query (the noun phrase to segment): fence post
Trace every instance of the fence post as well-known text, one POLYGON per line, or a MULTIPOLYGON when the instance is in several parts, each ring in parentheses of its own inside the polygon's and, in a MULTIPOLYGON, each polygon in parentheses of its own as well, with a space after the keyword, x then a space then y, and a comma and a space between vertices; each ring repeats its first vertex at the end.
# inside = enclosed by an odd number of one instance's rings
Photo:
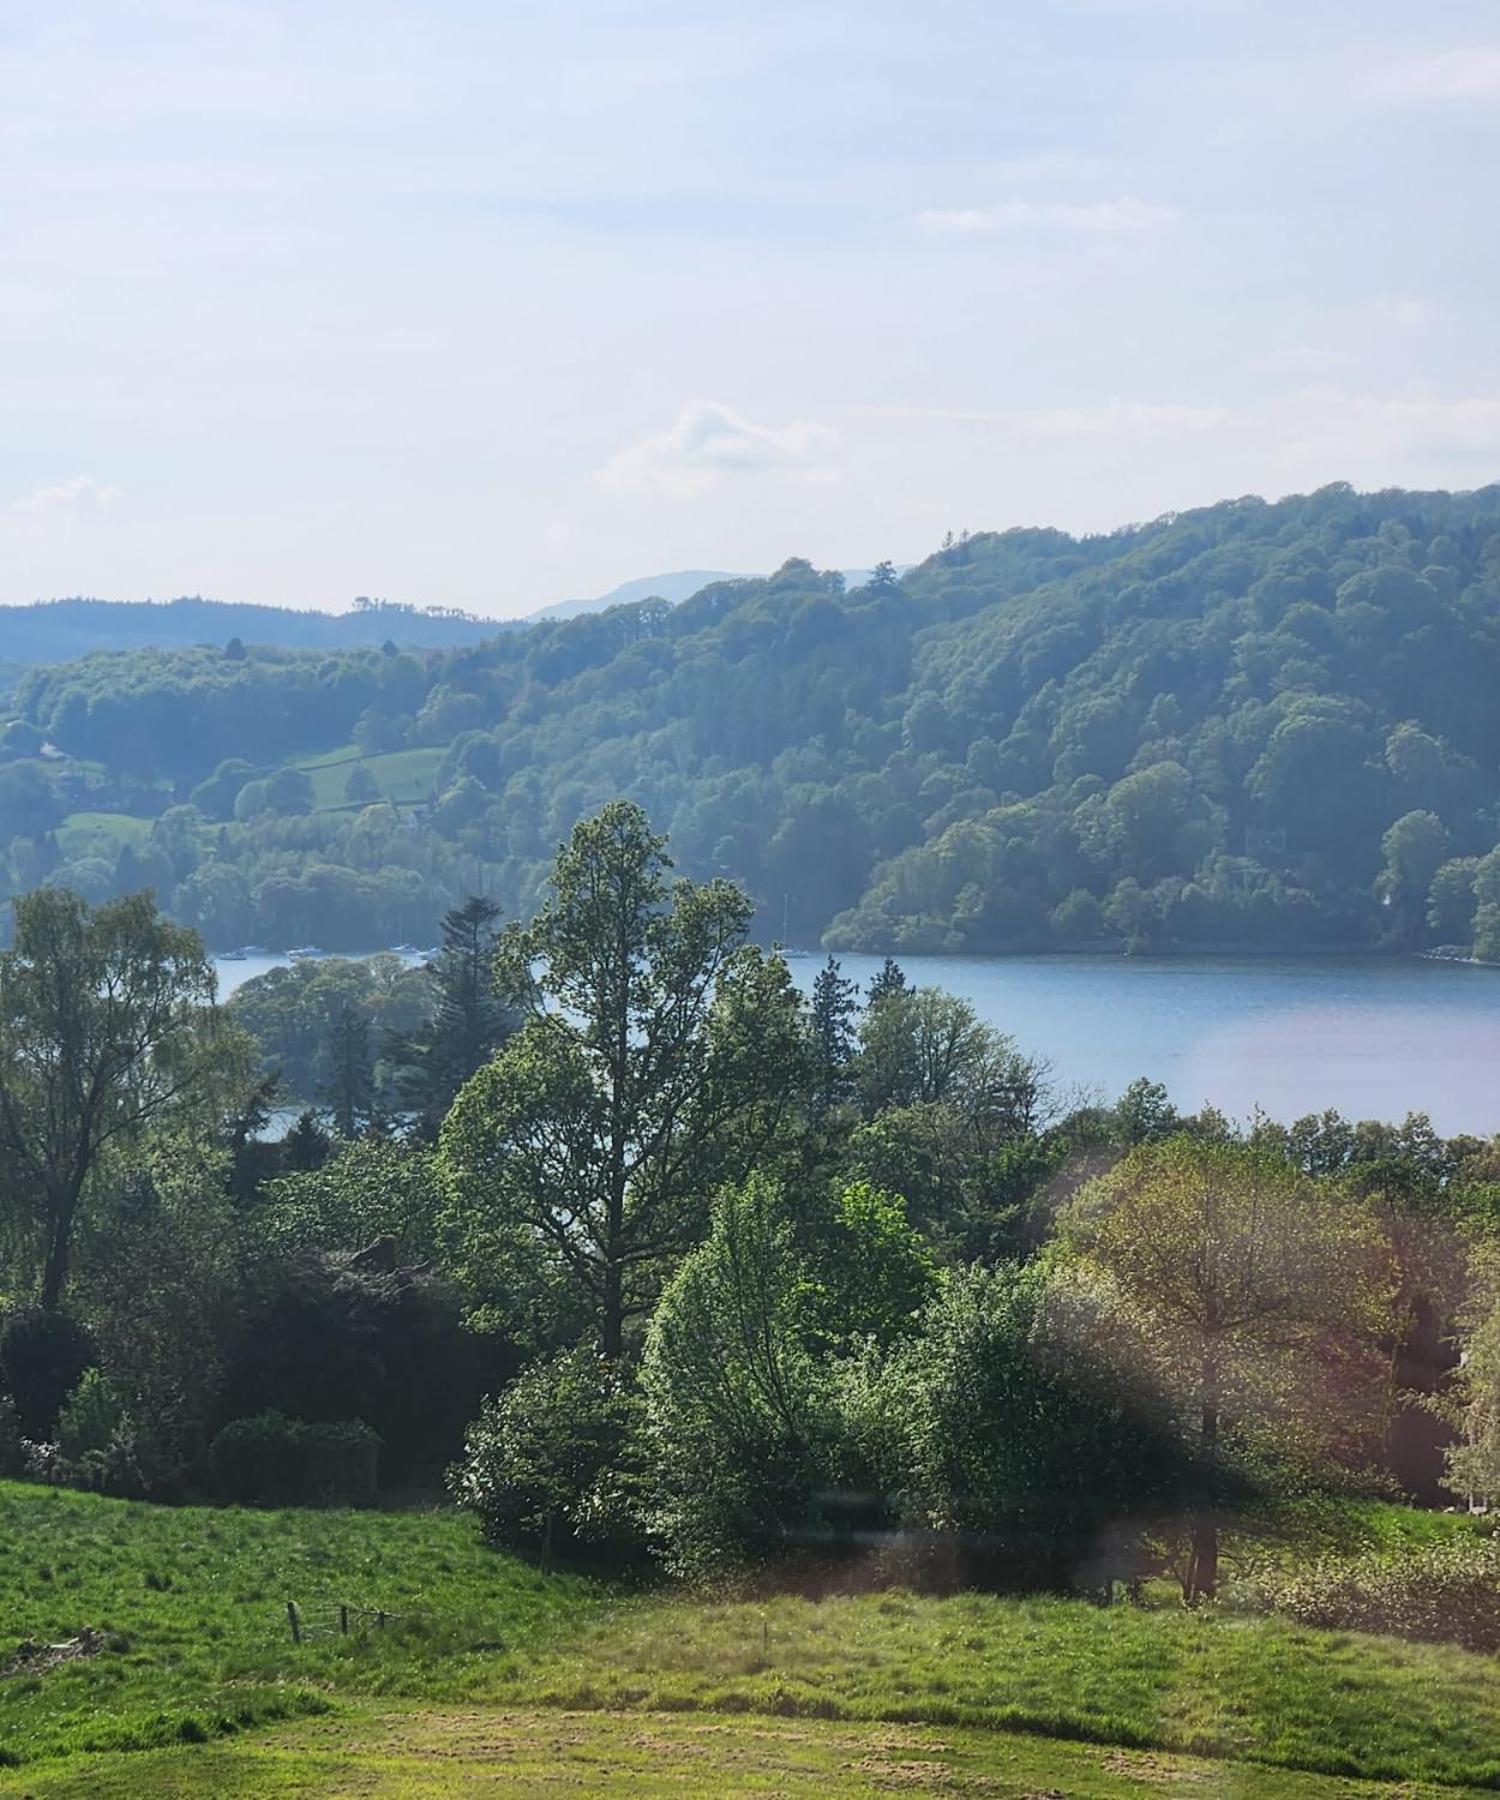
POLYGON ((377 1628, 383 1629, 386 1623, 386 1613, 382 1610, 378 1610, 376 1614, 376 1622, 377 1628))
POLYGON ((340 1632, 343 1636, 348 1636, 349 1620, 349 1610, 347 1604, 341 1604, 339 1610, 340 1632))
POLYGON ((301 1628, 298 1610, 295 1601, 289 1600, 286 1609, 291 1632, 293 1644, 301 1644, 301 1628))

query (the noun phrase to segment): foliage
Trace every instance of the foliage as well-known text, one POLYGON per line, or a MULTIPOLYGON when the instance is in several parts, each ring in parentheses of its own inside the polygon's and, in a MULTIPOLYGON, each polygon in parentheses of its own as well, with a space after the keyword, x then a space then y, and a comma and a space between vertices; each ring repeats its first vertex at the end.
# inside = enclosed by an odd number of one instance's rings
POLYGON ((1140 1573, 1134 1539, 1142 1524, 1180 1501, 1189 1463, 1147 1416, 1132 1416, 1123 1383, 1110 1384, 1074 1361, 1057 1335, 1046 1272, 1035 1266, 957 1271, 930 1305, 920 1331, 859 1371, 848 1401, 854 1428, 887 1493, 900 1496, 904 1522, 923 1534, 934 1568, 971 1579, 1067 1589, 1140 1573))
POLYGON ((1060 1298, 1079 1356, 1139 1383, 1141 1391, 1164 1402, 1205 1475, 1196 1503, 1193 1557, 1184 1584, 1189 1599, 1213 1595, 1217 1584, 1219 1468, 1236 1468, 1270 1480, 1274 1469, 1359 1467, 1379 1440, 1387 1392, 1375 1346, 1391 1325, 1394 1277, 1386 1247, 1368 1210, 1299 1176, 1286 1162, 1254 1148, 1181 1136, 1141 1146, 1077 1195, 1060 1220, 1056 1263, 1074 1277, 1060 1298))
POLYGON ((1418 1548, 1398 1558, 1369 1553, 1357 1558, 1334 1558, 1304 1566, 1260 1586, 1256 1596, 1260 1603, 1301 1623, 1330 1629, 1375 1632, 1421 1641, 1453 1643, 1491 1656, 1500 1650, 1500 1539, 1471 1536, 1418 1548))
POLYGON ((257 1040, 266 1066, 278 1072, 283 1092, 302 1101, 314 1100, 329 1084, 332 1073, 331 1055, 337 1027, 347 1008, 365 1020, 373 1048, 382 1047, 374 1061, 375 1095, 384 1107, 394 1106, 397 1071, 382 1048, 393 1040, 399 1042, 424 1027, 430 1015, 431 985, 421 969, 408 969, 397 956, 383 954, 363 959, 311 958, 270 969, 240 985, 227 1004, 227 1014, 257 1040))
POLYGON ((36 1441, 50 1439, 62 1406, 89 1368, 97 1362, 97 1351, 91 1334, 82 1323, 61 1311, 33 1308, 10 1315, 0 1330, 0 1380, 13 1402, 22 1435, 36 1441))
POLYGON ((256 1210, 254 1226, 258 1242, 283 1255, 305 1250, 352 1253, 366 1249, 380 1239, 391 1239, 397 1262, 410 1266, 434 1255, 441 1191, 436 1157, 428 1150, 383 1139, 369 1138, 344 1143, 315 1168, 293 1171, 267 1182, 256 1210))
POLYGON ((1473 1259, 1473 1286, 1462 1316, 1462 1357, 1445 1408, 1459 1435, 1447 1455, 1447 1487, 1471 1503, 1500 1504, 1500 1245, 1491 1237, 1476 1248, 1473 1259))
POLYGON ((463 1460, 450 1474, 450 1488, 455 1502, 478 1516, 487 1539, 497 1544, 543 1550, 544 1556, 581 1550, 627 1558, 639 1549, 639 1401, 628 1372, 602 1358, 594 1347, 583 1344, 534 1362, 497 1397, 486 1401, 466 1435, 463 1460))
POLYGON ((210 1447, 210 1475, 215 1496, 231 1504, 271 1506, 306 1505, 349 1505, 374 1500, 379 1437, 359 1420, 312 1423, 269 1410, 256 1416, 231 1421, 216 1435, 210 1447))
POLYGON ((488 1380, 513 1368, 504 1344, 480 1339, 464 1328, 456 1296, 449 1285, 429 1271, 397 1267, 393 1244, 387 1239, 354 1256, 302 1254, 260 1268, 237 1332, 225 1343, 223 1380, 216 1404, 220 1420, 274 1409, 321 1423, 359 1417, 379 1433, 384 1447, 382 1466, 388 1478, 403 1479, 416 1469, 440 1465, 455 1453, 488 1380))
POLYGON ((818 1501, 830 1488, 836 1467, 839 1420, 832 1390, 813 1347, 819 1301, 812 1263, 796 1249, 785 1193, 763 1175, 753 1175, 740 1186, 725 1189, 715 1202, 711 1229, 704 1243, 684 1259, 657 1307, 646 1341, 641 1374, 652 1475, 652 1524, 674 1567, 688 1572, 763 1556, 822 1530, 818 1501))
POLYGON ((706 1188, 764 1153, 800 1084, 800 1023, 785 968, 742 946, 748 902, 727 884, 668 883, 669 861, 638 808, 620 801, 579 827, 558 857, 550 898, 529 928, 508 927, 498 962, 501 993, 529 1009, 525 1024, 461 1092, 443 1129, 442 1152, 453 1179, 454 1232, 481 1256, 497 1218, 504 1235, 529 1243, 586 1294, 606 1357, 620 1355, 627 1325, 650 1310, 669 1262, 701 1234, 706 1188))
POLYGON ((557 841, 609 797, 628 793, 674 841, 686 872, 743 881, 769 929, 853 949, 1379 947, 1443 944, 1493 950, 1500 904, 1472 875, 1494 850, 1500 743, 1486 699, 1500 673, 1496 612, 1498 492, 1362 494, 1340 485, 1273 503, 1244 498, 1088 538, 1024 528, 955 540, 906 574, 844 592, 841 579, 794 560, 764 580, 714 583, 676 608, 654 600, 432 652, 190 648, 91 657, 26 675, 16 698, 23 726, 66 752, 61 769, 23 758, 6 766, 25 786, 0 828, 11 892, 54 878, 101 898, 147 883, 213 943, 362 945, 429 940, 483 862, 486 888, 513 917, 532 910, 557 841), (256 804, 233 817, 232 778, 201 796, 208 835, 61 856, 46 837, 57 808, 158 818, 232 759, 252 765, 256 804), (344 799, 352 743, 379 756, 428 759, 401 787, 377 770, 386 801, 362 806, 344 799), (301 815, 266 803, 277 772, 299 762, 311 772, 320 810, 301 815))
POLYGON ((215 979, 196 934, 163 920, 148 893, 92 909, 74 894, 44 888, 16 902, 14 944, 0 956, 0 1194, 8 1235, 39 1263, 37 1290, 43 1308, 57 1308, 71 1272, 76 1233, 88 1223, 106 1166, 150 1131, 199 1107, 211 1108, 243 1066, 243 1045, 234 1032, 217 1028, 210 1009, 215 979))
POLYGON ((494 959, 498 941, 499 907, 482 897, 472 896, 443 917, 441 949, 424 966, 430 990, 427 1015, 416 1029, 395 1040, 392 1058, 399 1066, 399 1090, 402 1103, 416 1112, 424 1135, 434 1137, 461 1086, 490 1059, 516 1026, 515 1016, 494 991, 494 959))

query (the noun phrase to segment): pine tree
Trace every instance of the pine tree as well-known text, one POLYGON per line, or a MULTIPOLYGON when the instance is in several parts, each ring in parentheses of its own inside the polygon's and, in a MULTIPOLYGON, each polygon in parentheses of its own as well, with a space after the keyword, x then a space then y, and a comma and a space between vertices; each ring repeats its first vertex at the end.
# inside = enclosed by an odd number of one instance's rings
POLYGON ((321 1094, 336 1135, 347 1140, 356 1138, 369 1123, 374 1112, 374 1077, 368 1017, 355 1006, 345 1004, 336 1019, 328 1046, 330 1072, 321 1094))
POLYGON ((873 1008, 883 1000, 907 991, 908 984, 904 972, 892 958, 887 957, 882 967, 871 980, 867 992, 867 1007, 873 1008))
POLYGON ((821 1114, 845 1100, 852 1091, 851 1070, 855 1044, 853 1020, 858 1010, 858 984, 841 976, 839 963, 831 956, 814 981, 811 1000, 811 1014, 817 1109, 821 1114))
POLYGON ((417 1117, 418 1130, 433 1137, 461 1086, 484 1065, 515 1029, 515 1017, 495 992, 493 966, 500 909, 492 900, 472 895, 461 906, 447 913, 442 923, 442 947, 427 967, 434 990, 432 1018, 411 1037, 389 1048, 387 1055, 402 1068, 400 1084, 403 1101, 417 1117))

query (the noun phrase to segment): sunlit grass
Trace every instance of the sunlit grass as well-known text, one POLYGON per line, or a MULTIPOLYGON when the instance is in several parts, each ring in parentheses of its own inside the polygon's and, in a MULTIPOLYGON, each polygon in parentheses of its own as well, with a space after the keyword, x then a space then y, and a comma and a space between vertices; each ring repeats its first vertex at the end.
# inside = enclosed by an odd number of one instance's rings
POLYGON ((620 1612, 522 1679, 526 1693, 561 1706, 771 1714, 996 1728, 1129 1746, 1155 1747, 1384 1780, 1423 1779, 1500 1787, 1500 1665, 1460 1650, 1298 1628, 1277 1620, 1172 1609, 1146 1611, 1052 1598, 1008 1599, 976 1594, 939 1598, 890 1592, 815 1601, 786 1596, 755 1602, 647 1605, 620 1612))
POLYGON ((62 1642, 86 1627, 106 1635, 102 1653, 40 1673, 0 1679, 0 1760, 19 1761, 69 1751, 191 1741, 325 1706, 331 1690, 438 1698, 461 1692, 597 1603, 594 1585, 570 1576, 544 1577, 520 1561, 485 1550, 469 1522, 452 1513, 275 1512, 153 1507, 28 1486, 0 1483, 1 1666, 21 1641, 62 1642), (328 1631, 340 1603, 394 1614, 384 1630, 355 1617, 348 1639, 328 1631), (325 1630, 294 1646, 285 1609, 293 1599, 325 1630))

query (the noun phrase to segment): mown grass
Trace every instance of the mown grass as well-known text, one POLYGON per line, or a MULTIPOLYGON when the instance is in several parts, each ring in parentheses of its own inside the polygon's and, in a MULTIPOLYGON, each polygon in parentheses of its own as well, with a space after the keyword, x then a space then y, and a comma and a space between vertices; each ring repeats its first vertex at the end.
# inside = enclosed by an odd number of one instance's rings
POLYGON ((1230 1614, 1095 1607, 1081 1601, 965 1595, 943 1598, 892 1592, 812 1601, 784 1595, 759 1602, 687 1605, 666 1601, 621 1611, 520 1678, 527 1697, 570 1708, 767 1714, 1001 1729, 1124 1746, 1161 1748, 1325 1773, 1385 1780, 1424 1780, 1500 1789, 1500 1665, 1458 1649, 1299 1628, 1279 1620, 1230 1614))
MULTIPOLYGON (((861 1797, 932 1793, 984 1795, 986 1800, 1138 1800, 1173 1793, 1222 1800, 1388 1800, 1391 1789, 1332 1778, 999 1733, 819 1721, 481 1709, 368 1710, 360 1708, 231 1742, 129 1757, 79 1758, 23 1776, 0 1777, 0 1796, 30 1795, 34 1800, 173 1800, 356 1794, 383 1800, 480 1794, 630 1796, 637 1800, 707 1796, 861 1797)), ((1404 1785, 1400 1800, 1457 1800, 1475 1790, 1404 1785)))
POLYGON ((0 1665, 7 1665, 20 1641, 62 1642, 87 1627, 106 1635, 104 1651, 40 1673, 0 1676, 0 1761, 17 1762, 83 1750, 126 1749, 213 1737, 253 1724, 325 1708, 333 1691, 443 1698, 531 1654, 538 1640, 569 1625, 600 1603, 602 1589, 575 1576, 543 1576, 518 1560, 485 1550, 469 1521, 449 1513, 276 1512, 153 1507, 4 1482, 0 1487, 0 1665), (348 1639, 324 1631, 294 1646, 285 1609, 290 1598, 318 1623, 330 1625, 340 1602, 398 1615, 381 1631, 356 1618, 348 1639))

